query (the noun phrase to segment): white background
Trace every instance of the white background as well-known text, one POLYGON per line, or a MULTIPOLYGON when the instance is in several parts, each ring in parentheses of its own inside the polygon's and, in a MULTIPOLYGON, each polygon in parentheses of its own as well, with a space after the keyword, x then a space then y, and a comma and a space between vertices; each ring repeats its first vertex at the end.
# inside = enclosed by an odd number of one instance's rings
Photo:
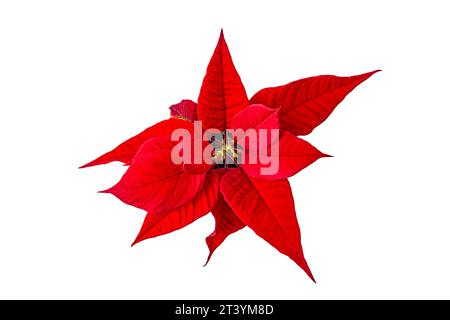
POLYGON ((226 1, 4 1, 0 2, 0 298, 251 298, 256 299, 341 298, 450 298, 449 118, 449 84, 450 62, 448 1, 226 1), (126 169, 118 164, 82 170, 76 169, 126 139, 168 116, 168 106, 186 97, 196 100, 206 67, 222 26, 235 62, 250 96, 261 88, 319 74, 353 75, 380 68, 384 70, 357 88, 307 140, 334 157, 321 160, 291 179, 306 256, 318 282, 314 285, 297 266, 247 229, 232 236, 218 249, 207 268, 202 267, 208 253, 203 239, 214 229, 211 215, 177 232, 129 248, 144 218, 143 211, 125 205, 111 195, 95 193, 114 184, 126 169))

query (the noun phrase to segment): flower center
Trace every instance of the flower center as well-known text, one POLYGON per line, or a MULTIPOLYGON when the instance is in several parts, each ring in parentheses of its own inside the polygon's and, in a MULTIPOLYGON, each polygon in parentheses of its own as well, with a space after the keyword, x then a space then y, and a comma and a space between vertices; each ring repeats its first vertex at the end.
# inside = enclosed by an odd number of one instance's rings
POLYGON ((238 151, 239 147, 234 143, 234 139, 230 138, 224 140, 224 135, 220 135, 222 136, 217 136, 212 139, 211 143, 214 147, 214 151, 213 155, 215 164, 214 169, 225 168, 233 168, 238 167, 239 159, 239 155, 238 151))

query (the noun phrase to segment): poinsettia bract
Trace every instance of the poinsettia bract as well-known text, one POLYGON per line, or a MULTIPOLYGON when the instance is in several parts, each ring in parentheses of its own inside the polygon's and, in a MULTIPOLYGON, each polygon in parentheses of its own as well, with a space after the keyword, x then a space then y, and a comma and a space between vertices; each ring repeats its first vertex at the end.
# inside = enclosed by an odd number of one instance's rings
POLYGON ((118 183, 104 192, 112 194, 125 203, 146 211, 146 218, 133 244, 177 230, 212 212, 215 219, 215 231, 205 239, 210 252, 207 261, 228 236, 247 226, 276 249, 290 258, 314 280, 303 253, 300 230, 297 220, 293 196, 288 179, 320 158, 328 156, 298 136, 308 134, 328 117, 339 103, 357 86, 378 71, 347 77, 325 75, 298 80, 284 85, 262 89, 249 99, 233 62, 222 31, 207 69, 198 98, 198 104, 191 100, 184 100, 170 107, 170 118, 159 122, 119 145, 114 149, 81 167, 83 168, 118 161, 130 166, 118 183))

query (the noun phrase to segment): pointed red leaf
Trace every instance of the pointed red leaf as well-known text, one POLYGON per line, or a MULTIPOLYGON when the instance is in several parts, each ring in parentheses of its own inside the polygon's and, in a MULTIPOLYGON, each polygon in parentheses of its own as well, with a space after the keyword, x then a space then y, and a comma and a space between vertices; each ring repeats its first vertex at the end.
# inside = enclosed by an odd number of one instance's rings
POLYGON ((203 121, 203 126, 205 129, 214 128, 223 131, 227 128, 231 128, 231 120, 236 113, 248 106, 248 99, 243 85, 234 65, 226 42, 224 38, 223 32, 221 32, 218 43, 208 66, 206 74, 203 81, 198 100, 198 118, 203 121))
POLYGON ((215 229, 213 233, 206 238, 206 242, 210 252, 207 259, 205 265, 207 265, 211 257, 214 252, 224 241, 228 236, 240 230, 245 227, 245 224, 235 215, 233 211, 226 203, 223 199, 223 195, 219 195, 218 199, 216 204, 212 210, 212 213, 215 219, 215 229))
POLYGON ((191 154, 187 157, 189 158, 189 162, 183 164, 183 170, 191 174, 202 174, 210 170, 214 165, 214 150, 208 141, 203 141, 203 134, 198 134, 196 135, 192 134, 191 139, 191 154), (198 150, 196 150, 196 145, 198 145, 198 150))
MULTIPOLYGON (((240 230, 245 226, 243 222, 236 216, 232 210, 224 200, 221 192, 218 196, 217 201, 215 205, 211 211, 215 219, 215 229, 213 233, 206 238, 206 242, 210 252, 206 261, 205 266, 206 266, 215 250, 219 247, 228 236, 240 230)), ((238 169, 219 169, 215 171, 220 179, 228 171, 238 169)))
MULTIPOLYGON (((280 130, 280 139, 276 141, 264 152, 260 152, 254 157, 258 159, 257 163, 250 164, 248 160, 250 158, 249 154, 244 155, 246 160, 241 166, 247 174, 253 177, 261 177, 268 180, 273 180, 284 179, 292 176, 310 165, 320 158, 329 156, 319 151, 313 146, 304 140, 299 138, 285 130, 280 130), (270 166, 274 169, 268 170, 270 166)), ((247 153, 257 152, 255 150, 248 150, 247 153)))
POLYGON ((298 80, 282 86, 262 89, 253 96, 250 100, 250 104, 263 104, 269 107, 276 108, 281 107, 280 112, 281 128, 291 131, 294 135, 307 135, 316 127, 324 121, 325 121, 335 108, 352 90, 379 70, 351 77, 341 77, 329 75, 325 75, 298 80))
POLYGON ((270 108, 260 104, 256 104, 249 106, 235 115, 232 120, 232 128, 236 130, 241 129, 245 131, 249 129, 279 129, 279 119, 277 109, 270 108))
POLYGON ((198 119, 197 116, 197 103, 191 100, 187 100, 185 99, 180 102, 181 103, 175 104, 169 107, 170 111, 170 114, 171 118, 178 118, 184 120, 186 120, 192 122, 198 119))
POLYGON ((84 168, 97 165, 106 164, 115 161, 122 162, 126 164, 130 163, 143 143, 152 138, 171 135, 174 130, 179 128, 183 128, 191 130, 192 126, 192 123, 179 119, 169 119, 160 122, 152 126, 135 136, 122 143, 112 150, 92 161, 80 167, 80 168, 84 168))
POLYGON ((232 120, 232 128, 235 132, 237 143, 239 145, 245 150, 253 153, 257 153, 261 146, 264 148, 272 144, 273 142, 278 141, 278 131, 280 124, 279 122, 278 109, 272 109, 262 105, 250 105, 250 106, 241 111, 234 116, 232 120), (251 135, 252 137, 252 130, 255 134, 256 140, 252 142, 251 135), (277 137, 273 135, 272 130, 276 130, 277 137), (239 132, 239 128, 243 130, 243 132, 239 132), (262 129, 266 132, 261 133, 262 129))
POLYGON ((148 140, 141 148, 133 160, 132 164, 117 184, 111 188, 102 192, 111 193, 124 202, 149 212, 156 213, 160 213, 175 209, 185 204, 194 198, 203 185, 206 174, 199 174, 193 175, 184 171, 182 164, 176 165, 172 162, 171 155, 171 151, 176 142, 170 141, 170 137, 162 137, 148 140))
POLYGON ((219 191, 219 181, 216 174, 213 172, 209 172, 206 176, 204 185, 201 191, 190 201, 184 205, 173 210, 167 212, 156 214, 151 212, 147 213, 146 217, 139 233, 132 245, 134 245, 144 240, 166 234, 180 229, 188 225, 209 212, 216 202, 219 191))
POLYGON ((220 188, 225 200, 242 222, 252 229, 255 233, 281 252, 288 256, 302 268, 314 282, 313 276, 304 257, 301 242, 300 230, 297 221, 291 189, 287 179, 272 181, 261 179, 250 178, 241 170, 233 170, 226 173, 222 179, 220 184, 220 188))

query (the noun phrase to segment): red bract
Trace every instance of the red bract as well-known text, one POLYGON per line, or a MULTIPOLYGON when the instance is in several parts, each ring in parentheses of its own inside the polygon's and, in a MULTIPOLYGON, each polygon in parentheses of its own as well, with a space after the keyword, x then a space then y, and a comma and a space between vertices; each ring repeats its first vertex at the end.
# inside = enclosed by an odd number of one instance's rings
POLYGON ((340 77, 327 75, 298 80, 285 85, 261 90, 249 100, 232 60, 228 47, 221 31, 219 41, 209 64, 198 98, 198 105, 190 100, 184 100, 170 107, 171 118, 158 123, 124 142, 117 147, 82 167, 86 167, 118 161, 130 166, 117 185, 103 192, 112 194, 127 204, 145 210, 147 214, 143 225, 133 245, 143 240, 176 231, 212 211, 215 221, 215 231, 205 239, 210 252, 207 261, 228 236, 247 226, 276 249, 290 258, 314 280, 303 253, 300 231, 297 221, 293 196, 287 178, 295 174, 325 155, 310 144, 296 136, 307 134, 326 119, 347 94, 377 71, 350 77, 340 77), (237 130, 231 147, 216 136, 204 138, 212 128, 226 137, 230 129, 237 130), (275 172, 264 174, 269 164, 263 158, 257 158, 262 154, 277 156, 278 165, 275 172), (178 150, 178 143, 172 139, 176 129, 180 139, 187 139, 195 148, 178 150), (251 144, 246 133, 253 130, 256 143, 251 144), (195 152, 198 148, 203 156, 199 162, 195 152), (174 161, 174 153, 179 152, 181 161, 174 161), (203 128, 198 129, 196 120, 202 121, 203 128), (221 160, 229 158, 233 161, 222 164, 221 160), (245 161, 255 156, 257 161, 245 161))

